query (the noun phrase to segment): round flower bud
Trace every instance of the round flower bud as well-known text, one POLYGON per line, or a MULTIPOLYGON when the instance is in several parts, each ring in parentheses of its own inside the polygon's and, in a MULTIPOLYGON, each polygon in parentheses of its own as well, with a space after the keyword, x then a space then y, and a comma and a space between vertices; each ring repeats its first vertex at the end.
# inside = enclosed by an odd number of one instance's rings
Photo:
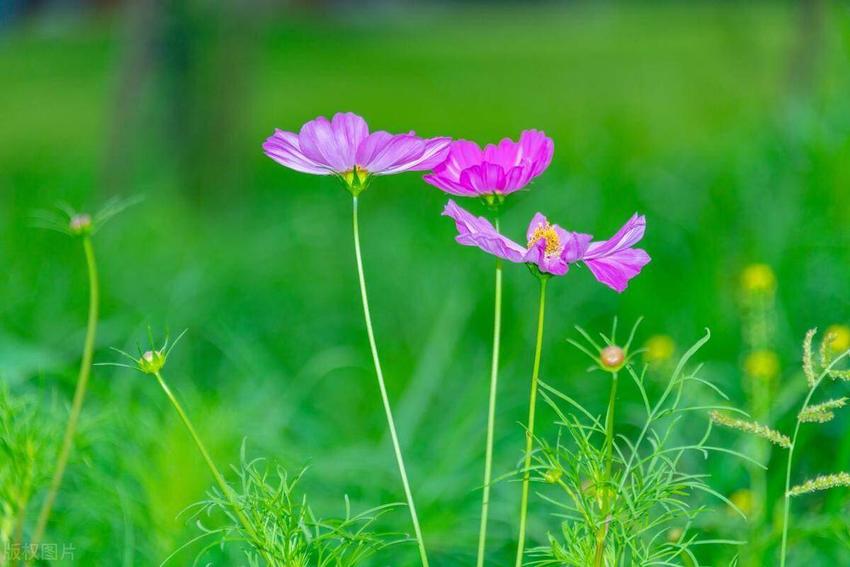
POLYGON ((72 216, 69 222, 69 229, 73 235, 81 235, 89 233, 92 227, 92 220, 89 214, 82 213, 72 216))
POLYGON ((774 292, 776 287, 776 277, 771 267, 766 264, 751 264, 744 269, 741 276, 741 286, 746 293, 753 294, 770 294, 774 292))
POLYGON ((625 352, 621 347, 614 345, 609 345, 600 351, 599 360, 603 369, 609 371, 617 371, 625 364, 626 358, 625 352))
POLYGON ((165 364, 166 358, 163 352, 158 350, 148 350, 138 359, 137 363, 140 371, 147 374, 155 374, 161 370, 165 364))
POLYGON ((555 484, 559 482, 562 476, 562 471, 558 468, 549 468, 543 475, 543 479, 546 483, 551 484, 555 484))

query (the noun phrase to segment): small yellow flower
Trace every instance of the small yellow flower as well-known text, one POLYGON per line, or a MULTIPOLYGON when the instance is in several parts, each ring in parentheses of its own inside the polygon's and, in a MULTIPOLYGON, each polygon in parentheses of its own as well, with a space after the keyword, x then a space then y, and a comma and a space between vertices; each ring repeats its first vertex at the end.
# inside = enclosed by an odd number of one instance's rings
POLYGON ((770 294, 774 292, 776 287, 776 277, 771 267, 766 264, 751 264, 744 269, 741 276, 741 285, 744 291, 751 294, 770 294))
POLYGON ((643 357, 645 362, 649 364, 659 364, 667 361, 672 358, 675 352, 676 345, 672 338, 666 335, 654 335, 648 339, 645 345, 645 351, 643 357))
POLYGON ((747 375, 754 378, 766 381, 770 381, 778 376, 780 369, 780 365, 778 357, 774 351, 766 349, 754 351, 747 356, 744 362, 744 368, 747 375))
POLYGON ((824 336, 824 342, 831 351, 836 354, 842 353, 850 349, 850 327, 836 324, 829 327, 824 336))
POLYGON ((732 494, 729 499, 738 509, 746 515, 749 516, 753 509, 754 501, 752 491, 745 489, 741 489, 732 494))

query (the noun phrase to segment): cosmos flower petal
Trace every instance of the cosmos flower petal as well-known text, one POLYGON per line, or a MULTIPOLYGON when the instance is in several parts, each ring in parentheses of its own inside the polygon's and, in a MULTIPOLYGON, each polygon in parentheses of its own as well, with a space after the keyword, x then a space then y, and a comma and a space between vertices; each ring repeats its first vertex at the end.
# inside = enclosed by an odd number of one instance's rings
POLYGON ((464 170, 461 175, 460 180, 460 184, 471 189, 477 194, 491 193, 505 187, 505 172, 499 165, 486 162, 483 162, 479 165, 473 166, 464 170))
POLYGON ((417 137, 414 133, 394 135, 382 131, 371 134, 364 140, 357 152, 356 160, 359 165, 371 173, 377 175, 384 175, 408 171, 417 171, 429 169, 435 164, 443 161, 447 152, 450 138, 442 138, 424 139, 417 137))
POLYGON ((551 163, 554 152, 554 143, 551 138, 547 137, 544 132, 536 130, 527 130, 522 132, 519 143, 522 158, 530 161, 530 166, 529 168, 531 177, 535 177, 541 174, 551 163))
POLYGON ((551 162, 555 144, 544 133, 536 130, 527 130, 522 133, 518 142, 505 138, 495 145, 488 145, 483 151, 477 144, 463 140, 453 142, 445 162, 435 167, 432 175, 426 178, 427 182, 445 191, 458 194, 457 185, 462 185, 472 194, 477 195, 506 194, 525 188, 532 179, 543 172, 551 162), (449 185, 448 179, 454 183, 449 185))
POLYGON ((542 213, 538 212, 533 216, 531 221, 528 226, 526 233, 526 240, 530 242, 534 234, 538 229, 543 228, 548 224, 547 218, 542 213))
POLYGON ((643 267, 651 261, 649 256, 643 249, 625 249, 597 259, 583 260, 598 281, 621 293, 625 290, 630 279, 638 275, 643 267))
POLYGON ((575 263, 583 258, 592 239, 591 235, 582 233, 565 231, 567 234, 562 241, 563 247, 561 254, 562 258, 569 263, 575 263))
POLYGON ((363 141, 369 134, 368 126, 363 118, 353 113, 348 112, 335 114, 332 120, 332 126, 337 146, 344 151, 345 161, 349 163, 355 159, 357 149, 363 141))
POLYGON ((525 263, 534 263, 543 272, 558 276, 563 275, 567 272, 569 267, 567 262, 558 254, 546 254, 547 241, 542 238, 530 245, 524 259, 525 263))
MULTIPOLYGON (((325 117, 320 117, 305 124, 299 134, 299 143, 304 155, 316 162, 325 164, 338 173, 353 169, 355 162, 355 155, 357 147, 351 144, 361 129, 359 122, 363 119, 350 113, 335 115, 334 122, 328 121, 325 117)), ((361 127, 366 127, 364 122, 361 127)))
POLYGON ((421 156, 424 149, 424 143, 421 139, 409 134, 393 135, 384 131, 379 131, 373 133, 365 140, 357 151, 356 160, 359 166, 374 174, 382 174, 389 173, 400 164, 412 161, 421 156))
POLYGON ((465 140, 457 140, 451 143, 447 156, 444 162, 434 168, 434 173, 459 181, 462 172, 466 169, 473 166, 478 165, 483 161, 483 153, 480 147, 476 143, 465 140))
POLYGON ((495 256, 514 262, 523 262, 526 254, 526 249, 497 232, 491 223, 483 217, 476 217, 450 200, 443 211, 443 215, 452 218, 455 222, 459 234, 456 238, 457 242, 463 245, 477 247, 495 256))
POLYGON ((276 130, 274 134, 266 139, 263 145, 264 152, 272 159, 283 165, 299 172, 321 175, 329 175, 334 172, 327 164, 316 162, 304 155, 300 148, 298 136, 291 132, 276 130))
POLYGON ((444 162, 449 151, 449 147, 451 143, 451 138, 447 137, 438 137, 434 138, 424 139, 424 148, 420 157, 407 165, 405 171, 423 171, 432 169, 436 166, 444 162))
POLYGON ((644 235, 646 222, 645 217, 636 213, 629 220, 611 239, 604 241, 594 242, 590 244, 585 256, 585 260, 603 257, 628 248, 640 241, 644 235))
POLYGON ((478 194, 473 190, 461 184, 453 178, 437 174, 438 173, 431 173, 422 177, 429 184, 439 188, 443 191, 450 194, 463 197, 474 197, 478 194))

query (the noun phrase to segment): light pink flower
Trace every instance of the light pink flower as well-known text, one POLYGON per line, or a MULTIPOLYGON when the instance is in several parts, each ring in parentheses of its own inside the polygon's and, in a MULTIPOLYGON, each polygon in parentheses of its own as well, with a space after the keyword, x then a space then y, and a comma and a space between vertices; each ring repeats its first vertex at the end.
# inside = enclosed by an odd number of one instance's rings
POLYGON ((592 242, 592 235, 567 231, 559 226, 552 224, 540 213, 535 214, 526 232, 527 245, 523 246, 500 234, 487 219, 473 215, 450 200, 442 214, 454 219, 458 231, 457 242, 463 245, 477 247, 491 254, 512 262, 533 265, 543 273, 554 275, 564 275, 573 263, 582 262, 588 267, 598 281, 619 292, 625 291, 630 279, 636 276, 651 259, 643 249, 632 248, 643 236, 645 228, 645 218, 636 214, 609 240, 592 242))
POLYGON ((304 124, 298 134, 278 130, 263 143, 265 153, 280 164, 300 172, 321 175, 339 175, 350 185, 355 181, 365 184, 371 175, 386 175, 408 171, 418 171, 429 170, 443 161, 447 155, 450 138, 444 137, 427 139, 416 136, 414 132, 403 134, 393 134, 383 131, 370 132, 364 118, 352 113, 336 113, 330 121, 324 117, 319 117, 304 124))

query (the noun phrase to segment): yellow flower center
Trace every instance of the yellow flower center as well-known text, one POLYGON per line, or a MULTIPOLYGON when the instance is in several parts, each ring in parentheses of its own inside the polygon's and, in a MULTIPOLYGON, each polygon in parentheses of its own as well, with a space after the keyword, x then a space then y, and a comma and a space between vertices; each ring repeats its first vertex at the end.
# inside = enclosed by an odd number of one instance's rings
POLYGON ((559 252, 562 246, 557 233, 552 225, 548 223, 543 223, 535 229, 528 241, 528 247, 530 248, 535 244, 542 239, 546 241, 545 254, 547 256, 555 254, 559 252))
POLYGON ((351 170, 347 171, 342 174, 344 180, 349 186, 358 185, 362 185, 367 180, 369 173, 366 169, 358 165, 357 165, 351 170))

